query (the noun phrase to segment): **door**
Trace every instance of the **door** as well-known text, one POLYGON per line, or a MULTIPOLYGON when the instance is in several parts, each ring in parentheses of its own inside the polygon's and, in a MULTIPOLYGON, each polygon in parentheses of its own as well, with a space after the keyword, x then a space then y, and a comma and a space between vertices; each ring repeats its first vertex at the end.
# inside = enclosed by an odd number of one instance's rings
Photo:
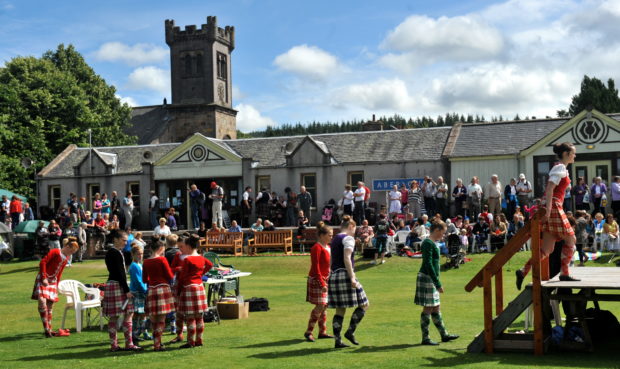
MULTIPOLYGON (((585 162, 578 161, 573 164, 573 171, 571 179, 573 185, 576 185, 578 177, 583 177, 590 188, 594 181, 594 177, 601 177, 603 183, 609 188, 611 179, 610 175, 611 171, 611 160, 601 160, 599 161, 583 161, 585 162)), ((611 201, 608 201, 606 212, 610 207, 611 201)))

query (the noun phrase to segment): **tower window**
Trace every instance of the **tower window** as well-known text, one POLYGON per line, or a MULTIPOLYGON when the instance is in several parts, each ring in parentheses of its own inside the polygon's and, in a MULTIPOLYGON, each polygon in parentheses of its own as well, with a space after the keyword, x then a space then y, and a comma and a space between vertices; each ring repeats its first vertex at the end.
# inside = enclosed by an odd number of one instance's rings
POLYGON ((225 54, 218 52, 217 55, 217 74, 218 78, 223 80, 227 80, 227 57, 225 54))
POLYGON ((183 59, 184 59, 184 75, 187 77, 192 75, 192 66, 191 57, 188 53, 183 59))
POLYGON ((202 53, 201 55, 200 53, 196 55, 196 75, 201 76, 203 75, 203 60, 202 53))

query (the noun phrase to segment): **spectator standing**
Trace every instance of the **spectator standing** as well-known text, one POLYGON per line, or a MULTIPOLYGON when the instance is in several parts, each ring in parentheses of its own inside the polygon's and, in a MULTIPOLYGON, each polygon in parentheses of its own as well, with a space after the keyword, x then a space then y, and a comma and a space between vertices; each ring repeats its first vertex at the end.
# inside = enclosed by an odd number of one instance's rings
POLYGON ((589 211, 589 203, 584 201, 585 196, 588 192, 588 187, 583 177, 579 177, 577 181, 577 185, 572 188, 572 194, 575 200, 575 206, 576 210, 580 210, 589 211))
MULTIPOLYGON (((297 197, 298 204, 299 206, 299 210, 303 211, 303 212, 308 219, 311 220, 311 208, 313 200, 310 192, 308 192, 305 186, 300 186, 300 192, 297 197)), ((310 226, 310 223, 307 225, 310 226)))
POLYGON ((222 204, 224 196, 224 191, 221 186, 217 185, 217 184, 214 180, 211 184, 211 193, 209 197, 212 201, 212 221, 217 222, 218 226, 222 229, 223 225, 222 204))
POLYGON ((408 202, 409 210, 413 215, 414 218, 417 219, 422 215, 423 209, 423 195, 418 183, 416 180, 413 180, 410 185, 410 189, 408 195, 408 202))
POLYGON ((103 193, 101 202, 102 204, 102 213, 103 215, 107 214, 109 216, 111 212, 111 203, 109 198, 108 200, 108 196, 107 193, 103 193))
POLYGON ((120 218, 122 215, 121 206, 121 202, 116 191, 113 191, 111 194, 112 198, 110 200, 110 212, 112 219, 114 215, 116 215, 120 218))
POLYGON ((448 197, 449 199, 448 185, 444 181, 443 177, 439 176, 437 179, 436 187, 437 191, 435 196, 436 206, 436 211, 441 214, 443 219, 447 219, 450 215, 448 197))
POLYGON ((572 187, 570 184, 565 191, 563 202, 563 209, 567 212, 572 212, 572 204, 571 191, 572 187))
POLYGON ((615 176, 614 181, 611 185, 611 202, 612 200, 611 206, 613 214, 616 219, 620 219, 620 176, 615 176))
POLYGON ((154 228, 157 226, 158 222, 158 217, 159 199, 156 195, 156 192, 153 190, 150 191, 149 208, 149 216, 151 227, 154 228))
POLYGON ((364 184, 361 181, 357 183, 357 188, 354 193, 354 220, 357 224, 361 224, 365 218, 364 209, 364 201, 366 193, 364 184))
POLYGON ((249 227, 250 223, 250 219, 252 211, 252 201, 251 196, 252 188, 248 185, 242 195, 241 210, 242 215, 241 224, 242 227, 249 227))
POLYGON ((482 188, 479 184, 479 180, 477 176, 473 176, 471 180, 470 184, 467 189, 468 213, 470 219, 475 219, 481 211, 481 202, 483 194, 482 188))
POLYGON ((33 211, 29 203, 26 202, 24 205, 24 209, 23 213, 24 221, 34 220, 35 219, 33 211))
POLYGON ((407 209, 408 203, 408 191, 405 185, 406 184, 401 184, 400 190, 401 194, 401 209, 407 209))
POLYGON ((20 199, 15 195, 13 195, 11 201, 9 205, 9 209, 11 217, 12 223, 12 229, 15 229, 20 222, 20 216, 23 212, 21 199, 20 199))
POLYGON ((78 222, 79 218, 79 203, 76 195, 72 193, 71 192, 70 197, 70 198, 67 202, 69 213, 70 214, 71 222, 75 223, 78 222))
POLYGON ((379 220, 375 226, 375 231, 374 229, 376 244, 376 251, 374 255, 374 259, 369 263, 373 265, 378 264, 377 259, 378 255, 381 254, 381 260, 380 264, 386 263, 384 259, 387 249, 388 233, 390 229, 390 226, 385 218, 385 214, 381 214, 379 220))
POLYGON ((0 209, 0 221, 1 223, 5 223, 10 211, 10 202, 7 197, 6 195, 2 195, 2 200, 0 204, 1 208, 0 209))
POLYGON ((51 220, 48 226, 48 230, 49 248, 52 249, 60 249, 60 238, 62 234, 62 231, 60 227, 56 222, 55 220, 51 220))
POLYGON ((530 195, 532 191, 532 186, 530 182, 526 178, 525 174, 521 173, 519 176, 519 180, 516 185, 517 193, 517 198, 520 206, 522 207, 530 205, 530 195))
POLYGON ((432 179, 429 175, 424 177, 424 182, 421 187, 424 198, 424 205, 427 213, 431 218, 435 215, 437 210, 436 207, 435 198, 437 191, 436 183, 432 179))
MULTIPOLYGON (((87 235, 86 230, 89 225, 85 222, 81 222, 77 228, 76 237, 79 248, 77 252, 77 262, 82 262, 85 253, 87 248, 87 235)), ((100 213, 98 213, 98 217, 100 217, 100 213)))
POLYGON ((463 184, 462 179, 458 178, 457 177, 456 184, 452 192, 452 195, 454 200, 456 216, 460 216, 465 217, 465 210, 467 202, 466 203, 467 197, 467 188, 463 184))
POLYGON ((353 192, 350 190, 352 189, 351 185, 347 184, 343 193, 342 202, 343 210, 343 214, 346 215, 352 216, 353 214, 353 192))
POLYGON ((491 181, 486 185, 484 191, 483 191, 485 199, 486 199, 489 207, 489 211, 495 216, 501 213, 501 203, 502 187, 497 175, 493 174, 491 177, 491 181))
POLYGON ((516 179, 512 178, 509 183, 504 189, 504 198, 506 202, 506 210, 511 220, 516 210, 518 198, 517 196, 518 192, 516 185, 517 184, 516 179))
POLYGON ((290 227, 295 226, 296 222, 295 216, 297 211, 297 194, 289 187, 285 187, 286 201, 286 220, 285 224, 290 227))
POLYGON ((365 191, 364 198, 364 220, 366 217, 366 209, 370 208, 369 207, 369 202, 371 194, 371 190, 365 185, 365 183, 360 181, 360 182, 363 187, 365 191))
POLYGON ((271 196, 269 192, 266 188, 261 188, 261 191, 256 195, 257 217, 260 218, 269 218, 269 204, 271 200, 271 196))
POLYGON ((191 213, 192 225, 195 230, 198 230, 200 222, 200 212, 201 208, 204 204, 206 199, 204 194, 199 190, 195 184, 192 184, 188 190, 190 197, 190 205, 191 213))
POLYGON ((389 202, 389 212, 390 216, 393 216, 401 213, 401 202, 402 194, 398 189, 397 185, 393 185, 391 192, 390 190, 388 194, 389 202))
POLYGON ((607 189, 604 183, 602 183, 602 177, 595 177, 594 182, 590 189, 590 201, 593 205, 593 209, 592 214, 593 216, 598 213, 605 215, 605 207, 601 205, 603 197, 606 193, 607 189))
MULTIPOLYGON (((124 219, 125 220, 121 219, 121 228, 124 229, 132 226, 133 215, 134 205, 132 198, 132 192, 127 190, 126 196, 123 200, 121 205, 124 219)), ((130 249, 127 255, 128 262, 132 261, 131 260, 130 249)))
POLYGON ((92 207, 92 211, 93 217, 96 217, 97 214, 102 212, 102 208, 101 195, 98 193, 95 194, 95 198, 93 201, 92 207))

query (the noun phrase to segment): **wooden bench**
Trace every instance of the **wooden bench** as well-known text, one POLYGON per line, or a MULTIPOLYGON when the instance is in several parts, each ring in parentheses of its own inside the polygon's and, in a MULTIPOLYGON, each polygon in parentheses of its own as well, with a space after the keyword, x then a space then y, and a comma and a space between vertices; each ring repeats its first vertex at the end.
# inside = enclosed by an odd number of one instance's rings
POLYGON ((278 230, 274 231, 263 231, 254 233, 254 238, 248 240, 248 247, 250 254, 256 254, 258 248, 284 248, 284 253, 289 255, 292 254, 292 246, 293 234, 292 230, 278 230))
MULTIPOLYGON (((294 243, 299 246, 303 245, 311 247, 318 241, 318 237, 317 230, 315 226, 311 226, 306 228, 303 233, 303 237, 300 238, 297 234, 297 229, 295 232, 294 243)), ((340 232, 340 228, 338 227, 332 227, 333 232, 334 236, 340 232)))
POLYGON ((200 239, 200 247, 201 251, 208 251, 215 248, 222 249, 231 249, 235 257, 236 256, 241 256, 243 253, 243 232, 207 232, 205 238, 200 239))

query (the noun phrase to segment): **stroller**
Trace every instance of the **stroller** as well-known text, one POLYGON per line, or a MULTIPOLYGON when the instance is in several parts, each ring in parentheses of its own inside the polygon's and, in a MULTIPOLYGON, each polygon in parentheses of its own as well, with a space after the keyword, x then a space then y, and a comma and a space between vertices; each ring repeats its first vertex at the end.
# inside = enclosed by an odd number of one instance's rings
POLYGON ((446 256, 447 259, 445 265, 445 269, 453 268, 458 269, 460 265, 464 263, 465 254, 462 250, 463 246, 458 235, 454 234, 450 234, 447 238, 447 245, 448 253, 446 256))
POLYGON ((338 224, 338 220, 337 209, 338 207, 335 200, 334 199, 330 199, 324 207, 322 213, 321 220, 327 224, 332 225, 338 224))

